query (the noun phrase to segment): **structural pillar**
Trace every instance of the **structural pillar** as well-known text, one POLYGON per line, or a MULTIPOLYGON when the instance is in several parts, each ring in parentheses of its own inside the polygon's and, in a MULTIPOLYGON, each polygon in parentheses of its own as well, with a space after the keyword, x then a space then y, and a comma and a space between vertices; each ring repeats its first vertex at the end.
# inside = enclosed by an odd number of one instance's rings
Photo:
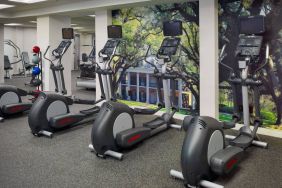
POLYGON ((218 71, 218 0, 207 0, 203 1, 199 1, 200 23, 200 69, 200 115, 210 116, 218 119, 219 110, 218 95, 219 88, 218 87, 218 76, 219 78, 218 71))
POLYGON ((4 82, 4 73, 5 75, 4 66, 4 25, 2 24, 0 24, 0 84, 3 84, 4 82))
POLYGON ((137 71, 136 76, 136 98, 137 96, 136 101, 139 102, 140 102, 140 90, 139 85, 140 79, 140 75, 137 71))
MULTIPOLYGON (((49 45, 50 47, 49 51, 46 56, 50 59, 52 59, 51 53, 54 49, 58 47, 58 46, 62 40, 62 28, 67 28, 71 27, 71 18, 66 16, 45 16, 37 18, 37 44, 41 49, 43 54, 49 45)), ((73 67, 74 61, 73 52, 74 48, 72 44, 69 48, 65 54, 62 59, 62 63, 64 67, 64 72, 65 84, 67 92, 67 95, 71 95, 71 85, 72 87, 71 78, 71 71, 73 67)), ((55 86, 54 79, 52 73, 50 69, 50 62, 44 59, 43 60, 43 82, 44 90, 49 91, 55 91, 55 86)))
MULTIPOLYGON (((99 62, 99 58, 98 54, 99 52, 104 46, 108 39, 108 35, 107 28, 108 25, 112 25, 112 15, 110 10, 98 10, 96 11, 95 12, 95 37, 96 55, 96 62, 99 62)), ((99 100, 101 95, 101 90, 100 85, 98 79, 96 79, 96 100, 99 100)))

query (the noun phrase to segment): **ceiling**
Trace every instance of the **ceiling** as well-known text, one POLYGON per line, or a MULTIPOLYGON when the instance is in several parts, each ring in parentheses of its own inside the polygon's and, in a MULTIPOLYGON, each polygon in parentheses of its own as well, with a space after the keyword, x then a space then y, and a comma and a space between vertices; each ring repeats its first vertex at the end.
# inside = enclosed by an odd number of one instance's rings
POLYGON ((73 27, 81 32, 87 32, 94 33, 95 18, 87 16, 95 14, 95 10, 100 9, 115 9, 123 7, 138 6, 142 6, 150 4, 155 4, 169 2, 175 2, 175 0, 49 0, 42 2, 31 4, 27 4, 21 3, 11 2, 7 0, 0 0, 0 4, 4 4, 15 5, 15 7, 0 10, 0 23, 19 23, 23 24, 22 27, 36 27, 36 23, 31 23, 31 21, 35 21, 38 16, 51 15, 64 15, 70 16, 72 20, 72 24, 78 24, 73 27))
MULTIPOLYGON (((0 22, 5 24, 10 23, 19 23, 23 25, 19 27, 36 27, 36 16, 21 17, 13 16, 15 13, 30 11, 40 9, 46 9, 46 7, 62 6, 67 3, 69 4, 72 3, 86 1, 90 1, 88 0, 49 0, 42 2, 31 4, 29 4, 13 2, 6 0, 0 0, 0 4, 3 4, 14 5, 15 7, 5 9, 1 9, 1 14, 7 15, 7 18, 2 18, 2 20, 0 16, 0 22)), ((81 11, 83 12, 77 11, 69 12, 68 16, 70 16, 72 21, 71 21, 73 25, 72 26, 77 30, 81 32, 93 33, 94 32, 95 18, 87 16, 95 13, 92 11, 87 10, 89 11, 81 11)))
POLYGON ((6 9, 2 9, 1 12, 7 13, 11 13, 19 11, 23 11, 35 9, 47 7, 49 6, 60 5, 67 3, 79 2, 86 1, 90 1, 88 0, 49 0, 41 2, 30 4, 22 3, 12 2, 8 0, 0 0, 0 3, 3 4, 15 5, 15 7, 10 8, 6 9))

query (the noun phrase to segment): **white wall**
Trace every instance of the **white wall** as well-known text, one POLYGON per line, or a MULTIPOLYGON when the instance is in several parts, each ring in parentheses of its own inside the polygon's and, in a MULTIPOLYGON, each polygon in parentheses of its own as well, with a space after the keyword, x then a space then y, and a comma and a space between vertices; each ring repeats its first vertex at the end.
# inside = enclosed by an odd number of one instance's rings
MULTIPOLYGON (((29 52, 29 56, 31 60, 32 54, 32 48, 35 44, 36 46, 36 28, 32 28, 12 27, 4 27, 4 39, 7 40, 11 40, 20 48, 22 52, 25 51, 29 52)), ((4 54, 9 56, 10 61, 13 62, 17 60, 14 56, 15 56, 15 50, 11 47, 7 45, 4 45, 4 54)), ((22 66, 21 63, 19 63, 13 65, 13 70, 10 72, 11 74, 18 73, 18 69, 23 67, 22 66)))

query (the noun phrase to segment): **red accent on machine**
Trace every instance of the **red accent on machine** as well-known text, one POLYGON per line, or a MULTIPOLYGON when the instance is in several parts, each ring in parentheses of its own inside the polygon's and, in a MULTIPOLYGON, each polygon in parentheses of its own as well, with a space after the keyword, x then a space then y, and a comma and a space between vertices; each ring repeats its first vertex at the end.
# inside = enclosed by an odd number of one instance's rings
POLYGON ((12 106, 14 107, 10 107, 8 110, 9 113, 14 113, 21 112, 26 109, 25 106, 12 106))
POLYGON ((128 139, 128 143, 134 142, 135 141, 139 139, 140 137, 141 139, 141 134, 136 134, 138 135, 135 135, 128 139))
POLYGON ((227 169, 231 169, 237 164, 238 160, 239 159, 234 158, 230 160, 226 165, 227 169))
POLYGON ((76 121, 76 119, 74 118, 69 117, 62 119, 58 121, 57 125, 64 126, 68 124, 70 124, 76 121))

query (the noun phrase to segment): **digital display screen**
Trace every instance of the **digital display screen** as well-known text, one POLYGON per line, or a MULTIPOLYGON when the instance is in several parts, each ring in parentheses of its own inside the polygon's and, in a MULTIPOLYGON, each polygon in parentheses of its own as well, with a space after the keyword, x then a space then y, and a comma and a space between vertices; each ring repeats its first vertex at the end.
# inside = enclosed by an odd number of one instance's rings
POLYGON ((180 21, 172 21, 168 22, 164 22, 163 25, 163 32, 164 36, 178 36, 183 34, 182 27, 182 22, 180 21))
POLYGON ((118 25, 111 25, 107 27, 108 31, 108 38, 116 39, 118 38, 122 38, 122 27, 118 25))
POLYGON ((74 33, 73 28, 63 28, 62 31, 62 38, 65 39, 74 39, 74 33))
POLYGON ((240 23, 239 27, 240 31, 239 29, 240 34, 260 34, 265 32, 264 16, 253 16, 249 17, 245 16, 247 17, 240 17, 239 19, 240 23))

